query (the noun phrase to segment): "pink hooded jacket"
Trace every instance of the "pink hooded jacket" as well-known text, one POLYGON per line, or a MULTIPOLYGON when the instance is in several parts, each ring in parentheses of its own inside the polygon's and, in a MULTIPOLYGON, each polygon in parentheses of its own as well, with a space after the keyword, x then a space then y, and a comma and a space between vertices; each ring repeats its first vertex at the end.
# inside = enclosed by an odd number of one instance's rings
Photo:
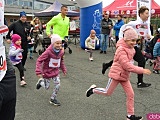
POLYGON ((109 77, 114 79, 115 80, 121 81, 125 81, 129 80, 130 74, 130 72, 133 72, 138 74, 142 74, 143 73, 143 69, 144 68, 133 65, 133 57, 135 53, 135 52, 134 48, 130 48, 125 42, 122 38, 121 40, 118 41, 116 46, 117 48, 114 58, 114 60, 108 75, 109 77))
POLYGON ((57 56, 56 54, 53 50, 53 45, 50 45, 42 55, 37 59, 36 66, 36 71, 35 69, 36 75, 43 74, 41 75, 45 78, 51 78, 56 77, 59 73, 59 68, 61 68, 64 74, 65 72, 66 74, 66 70, 67 72, 65 65, 64 66, 64 61, 62 56, 64 55, 64 51, 60 50, 59 54, 57 56), (56 60, 59 61, 60 61, 59 67, 53 67, 52 68, 50 64, 56 65, 58 66, 58 64, 53 62, 51 63, 51 59, 52 61, 54 58, 55 62, 56 60))

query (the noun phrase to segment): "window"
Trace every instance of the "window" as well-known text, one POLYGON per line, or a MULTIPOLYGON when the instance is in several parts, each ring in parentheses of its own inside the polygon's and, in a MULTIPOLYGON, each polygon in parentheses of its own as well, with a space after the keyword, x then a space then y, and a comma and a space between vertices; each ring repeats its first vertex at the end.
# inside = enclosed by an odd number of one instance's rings
POLYGON ((40 9, 43 10, 43 4, 38 4, 40 5, 40 9))
POLYGON ((18 5, 18 0, 5 0, 5 3, 8 5, 18 5))
POLYGON ((17 21, 17 19, 15 19, 11 18, 10 21, 10 23, 17 21))

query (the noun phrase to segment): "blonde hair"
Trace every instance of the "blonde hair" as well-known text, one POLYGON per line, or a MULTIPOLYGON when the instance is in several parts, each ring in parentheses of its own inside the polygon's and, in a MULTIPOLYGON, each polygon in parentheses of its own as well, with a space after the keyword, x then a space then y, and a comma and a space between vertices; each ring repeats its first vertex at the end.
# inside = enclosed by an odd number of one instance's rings
POLYGON ((38 17, 36 17, 29 23, 33 25, 33 26, 36 25, 35 22, 38 18, 38 24, 42 24, 41 23, 38 17))

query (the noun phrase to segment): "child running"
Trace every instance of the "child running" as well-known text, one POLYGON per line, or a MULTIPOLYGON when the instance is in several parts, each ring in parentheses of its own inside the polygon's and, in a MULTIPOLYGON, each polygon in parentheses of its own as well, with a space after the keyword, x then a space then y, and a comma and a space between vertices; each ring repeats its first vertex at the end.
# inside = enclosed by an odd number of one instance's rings
POLYGON ((154 47, 153 51, 153 55, 155 59, 154 63, 153 72, 153 73, 158 74, 159 74, 160 66, 160 39, 158 39, 154 47))
POLYGON ((11 61, 14 66, 18 68, 20 75, 20 81, 21 79, 20 86, 22 86, 22 87, 28 84, 24 81, 24 71, 23 66, 21 60, 22 62, 22 55, 23 49, 21 49, 21 38, 18 34, 14 34, 11 36, 12 42, 11 47, 9 49, 9 56, 11 61))
POLYGON ((92 61, 93 61, 92 52, 93 54, 93 49, 95 49, 97 43, 97 46, 99 44, 99 40, 96 36, 96 34, 95 30, 91 30, 90 32, 90 36, 86 39, 85 44, 85 45, 87 49, 85 49, 85 51, 90 53, 90 55, 89 60, 92 61))
POLYGON ((60 102, 58 102, 57 98, 57 94, 59 90, 60 86, 60 77, 59 72, 60 72, 59 68, 61 68, 65 76, 67 71, 63 60, 64 50, 62 48, 62 40, 60 36, 56 34, 51 36, 51 44, 41 56, 37 59, 36 66, 36 75, 40 78, 37 83, 36 88, 36 89, 40 89, 40 87, 44 87, 45 89, 49 89, 50 81, 51 80, 53 80, 54 84, 54 87, 53 92, 51 96, 50 103, 54 105, 60 106, 60 102))
POLYGON ((29 58, 32 59, 33 59, 33 50, 34 48, 33 47, 35 43, 34 42, 34 38, 32 38, 32 39, 28 41, 28 46, 29 58))
POLYGON ((141 120, 144 118, 140 116, 135 116, 134 111, 134 92, 129 79, 130 73, 131 72, 137 73, 140 74, 144 73, 145 74, 151 74, 151 71, 148 69, 144 69, 141 67, 140 67, 133 65, 133 57, 135 53, 134 45, 136 44, 136 41, 138 37, 137 32, 130 26, 129 26, 124 29, 124 37, 120 40, 118 41, 116 46, 117 48, 114 58, 113 65, 112 65, 108 75, 109 77, 108 86, 107 84, 106 88, 97 88, 96 85, 92 85, 86 92, 86 96, 88 97, 94 93, 99 94, 106 96, 108 96, 112 94, 114 90, 117 86, 120 83, 123 88, 125 92, 127 97, 126 101, 127 109, 127 120, 141 120))

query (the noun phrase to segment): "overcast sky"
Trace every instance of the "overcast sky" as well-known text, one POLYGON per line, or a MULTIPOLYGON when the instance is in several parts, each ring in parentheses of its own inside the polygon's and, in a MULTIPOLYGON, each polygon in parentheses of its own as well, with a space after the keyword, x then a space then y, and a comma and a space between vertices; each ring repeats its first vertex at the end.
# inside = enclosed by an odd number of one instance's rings
MULTIPOLYGON (((103 7, 105 7, 112 3, 114 0, 102 0, 103 2, 103 7)), ((160 6, 160 2, 159 2, 160 0, 154 0, 157 4, 158 2, 160 6)))

